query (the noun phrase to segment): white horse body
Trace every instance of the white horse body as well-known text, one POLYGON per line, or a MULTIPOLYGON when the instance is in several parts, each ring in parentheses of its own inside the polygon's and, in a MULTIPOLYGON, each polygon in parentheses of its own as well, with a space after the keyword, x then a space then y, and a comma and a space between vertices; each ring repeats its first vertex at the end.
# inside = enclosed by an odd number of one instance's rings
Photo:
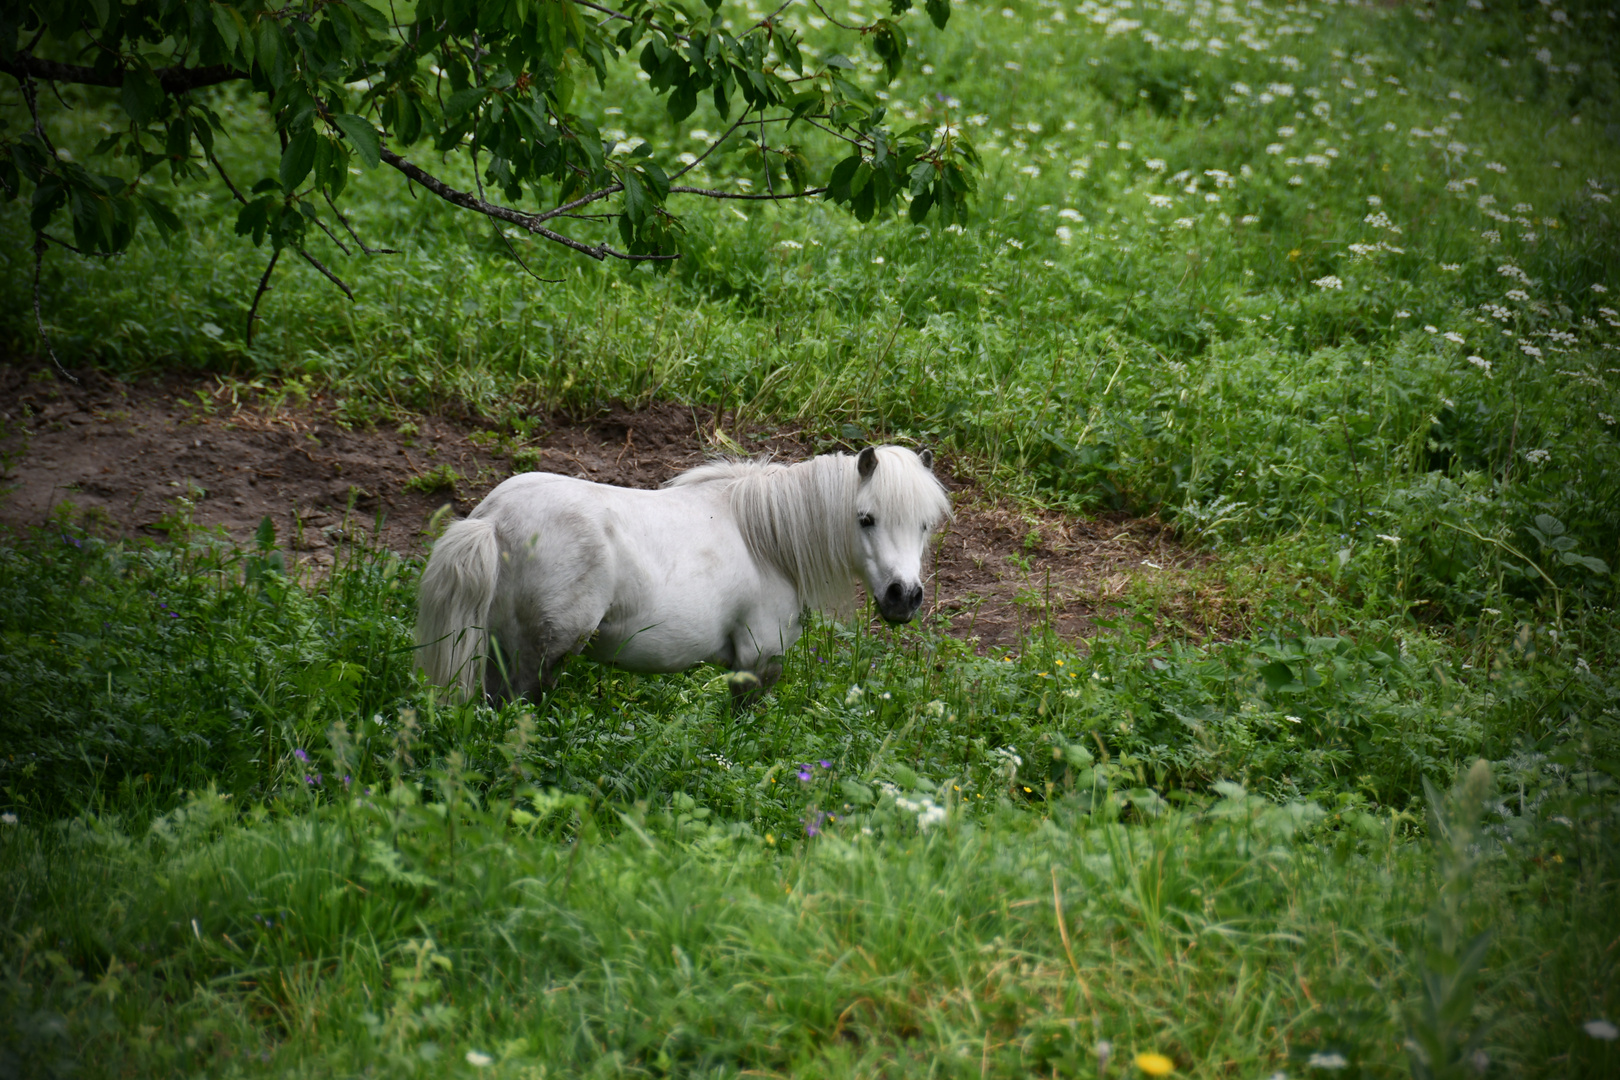
POLYGON ((886 619, 906 622, 921 604, 921 561, 930 530, 950 511, 947 496, 930 471, 931 455, 886 446, 854 455, 826 455, 792 466, 747 462, 715 463, 689 471, 656 491, 621 488, 536 472, 502 482, 466 519, 452 524, 436 545, 422 580, 417 633, 420 663, 430 680, 499 699, 537 693, 572 652, 637 672, 672 672, 706 662, 756 674, 765 688, 781 673, 778 658, 798 640, 805 606, 836 610, 847 601, 860 577, 886 619))

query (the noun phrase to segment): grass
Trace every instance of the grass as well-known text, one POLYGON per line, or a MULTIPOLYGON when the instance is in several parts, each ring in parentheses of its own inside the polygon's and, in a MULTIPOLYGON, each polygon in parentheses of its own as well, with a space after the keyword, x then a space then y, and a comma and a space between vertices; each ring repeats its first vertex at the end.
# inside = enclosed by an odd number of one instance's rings
MULTIPOLYGON (((667 275, 599 268, 536 249, 524 257, 555 284, 538 291, 479 226, 368 174, 354 178, 356 227, 405 254, 363 261, 316 250, 358 288, 353 306, 300 266, 279 275, 251 350, 242 321, 265 256, 232 237, 223 201, 174 193, 196 225, 187 243, 90 263, 53 251, 44 298, 60 352, 125 373, 193 368, 286 401, 320 390, 343 422, 363 425, 455 408, 519 436, 533 407, 675 398, 793 421, 822 436, 911 438, 952 448, 997 490, 1055 507, 1154 511, 1219 557, 1207 580, 1242 611, 1229 642, 1165 637, 1150 585, 1132 586, 1100 636, 1076 646, 1036 633, 1017 651, 985 657, 927 627, 879 635, 817 623, 760 710, 732 714, 713 670, 649 679, 579 664, 540 706, 450 707, 409 671, 416 565, 358 549, 321 581, 290 579, 273 534, 238 552, 191 531, 180 507, 167 546, 106 545, 69 519, 0 548, 0 878, 1 1059, 11 1071, 202 1075, 498 1072, 503 1075, 1117 1075, 1151 1051, 1193 1076, 1606 1075, 1615 1069, 1616 797, 1620 741, 1614 566, 1620 565, 1615 214, 1613 13, 1600 4, 1479 12, 1464 5, 1227 7, 1159 4, 958 8, 949 33, 914 42, 944 100, 911 74, 885 91, 900 114, 965 126, 990 164, 978 217, 967 230, 856 225, 824 206, 691 210, 687 256, 667 275)), ((27 274, 0 275, 0 336, 32 348, 27 274)), ((269 167, 263 147, 231 143, 225 163, 246 184, 269 167)), ((625 136, 669 133, 662 112, 625 107, 625 136)), ((95 99, 66 97, 87 147, 98 135, 95 99)), ((747 180, 722 159, 705 183, 747 180)), ((0 231, 23 238, 23 214, 9 207, 0 231)))

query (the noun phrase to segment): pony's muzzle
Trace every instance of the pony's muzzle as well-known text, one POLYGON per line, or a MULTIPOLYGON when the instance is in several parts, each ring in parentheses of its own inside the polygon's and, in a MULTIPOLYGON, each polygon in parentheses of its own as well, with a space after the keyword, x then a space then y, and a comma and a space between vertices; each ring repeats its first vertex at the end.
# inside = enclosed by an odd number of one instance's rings
POLYGON ((877 599, 877 607, 884 620, 891 623, 900 623, 909 622, 916 614, 922 603, 924 593, 920 582, 907 586, 897 581, 890 584, 877 599))

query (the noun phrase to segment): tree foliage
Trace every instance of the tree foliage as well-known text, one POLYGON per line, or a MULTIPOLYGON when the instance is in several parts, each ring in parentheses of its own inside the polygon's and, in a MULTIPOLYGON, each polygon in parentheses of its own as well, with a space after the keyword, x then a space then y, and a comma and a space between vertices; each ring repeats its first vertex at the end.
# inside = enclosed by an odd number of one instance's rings
MULTIPOLYGON (((279 7, 261 0, 26 0, 0 9, 0 72, 15 81, 28 112, 0 134, 0 187, 8 199, 27 197, 39 252, 61 217, 71 222, 72 246, 89 254, 127 249, 144 217, 166 235, 184 226, 148 178, 165 170, 175 185, 218 180, 240 204, 235 232, 274 252, 291 249, 346 289, 304 246, 310 229, 353 234, 339 208, 352 166, 389 167, 443 200, 595 258, 666 261, 679 256, 681 226, 669 205, 675 196, 764 199, 823 196, 847 207, 863 222, 908 203, 911 221, 960 219, 974 190, 975 152, 956 130, 922 125, 896 131, 846 54, 809 50, 782 17, 792 0, 762 16, 734 23, 714 0, 701 7, 665 0, 628 0, 618 9, 588 0, 427 0, 380 9, 362 0, 297 0, 279 7), (590 79, 605 91, 616 64, 639 66, 641 91, 658 95, 677 124, 708 99, 727 126, 698 157, 735 151, 763 182, 758 194, 692 187, 666 148, 643 143, 623 154, 597 125, 603 97, 583 91, 590 79), (89 153, 89 167, 60 152, 38 105, 53 83, 105 88, 120 123, 89 153), (220 115, 218 95, 235 92, 255 98, 282 148, 275 173, 237 183, 215 154, 221 139, 264 139, 268 132, 231 130, 220 115), (471 156, 476 191, 458 190, 426 167, 452 153, 471 156)), ((887 14, 863 26, 846 25, 823 13, 853 53, 869 47, 890 82, 902 69, 909 43, 904 25, 913 0, 890 0, 887 14)), ((926 16, 942 29, 950 18, 950 0, 926 0, 926 16)))

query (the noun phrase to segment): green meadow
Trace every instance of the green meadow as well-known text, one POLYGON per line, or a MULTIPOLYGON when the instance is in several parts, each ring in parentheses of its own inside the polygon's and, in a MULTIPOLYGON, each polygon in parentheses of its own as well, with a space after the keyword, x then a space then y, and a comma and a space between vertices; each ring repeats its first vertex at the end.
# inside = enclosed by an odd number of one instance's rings
MULTIPOLYGON (((417 561, 357 546, 323 577, 289 573, 274 534, 245 550, 200 533, 166 544, 106 542, 68 516, 0 547, 0 1076, 771 1076, 1606 1077, 1620 1069, 1620 246, 1620 18, 1608 3, 1017 2, 958 5, 944 33, 912 18, 907 71, 891 84, 868 54, 851 74, 905 121, 957 127, 985 165, 966 224, 856 219, 826 202, 680 204, 683 256, 667 269, 604 264, 508 236, 381 171, 355 170, 346 209, 375 256, 310 245, 355 291, 353 303, 305 264, 283 260, 248 343, 247 313, 270 252, 233 233, 236 209, 216 186, 162 190, 188 229, 104 260, 51 250, 39 294, 58 357, 132 378, 176 370, 210 376, 264 402, 324 401, 343 424, 391 426, 434 412, 473 416, 521 446, 533 410, 678 400, 804 430, 823 443, 880 439, 943 448, 993 492, 1032 507, 1155 514, 1212 562, 1192 573, 1236 612, 1219 638, 1179 630, 1150 582, 1136 582, 1090 641, 1037 630, 1017 649, 986 655, 935 627, 816 622, 759 708, 733 712, 721 671, 649 678, 577 663, 541 703, 455 705, 411 669, 417 561)), ((624 64, 598 89, 614 154, 641 142, 700 150, 725 125, 706 101, 678 126, 624 64)), ((38 354, 27 207, 0 206, 0 337, 10 358, 38 354)), ((111 100, 68 88, 39 106, 73 133, 64 150, 89 161, 111 100)), ((276 171, 277 146, 221 141, 221 161, 245 184, 276 171)), ((748 193, 766 182, 723 151, 690 174, 705 186, 748 193)), ((828 17, 873 18, 875 3, 789 6, 811 54, 828 17)), ((228 124, 259 125, 249 98, 218 88, 211 99, 228 124)), ((28 113, 6 80, 0 122, 19 131, 28 113)), ((470 189, 473 171, 450 160, 441 174, 470 189)))

